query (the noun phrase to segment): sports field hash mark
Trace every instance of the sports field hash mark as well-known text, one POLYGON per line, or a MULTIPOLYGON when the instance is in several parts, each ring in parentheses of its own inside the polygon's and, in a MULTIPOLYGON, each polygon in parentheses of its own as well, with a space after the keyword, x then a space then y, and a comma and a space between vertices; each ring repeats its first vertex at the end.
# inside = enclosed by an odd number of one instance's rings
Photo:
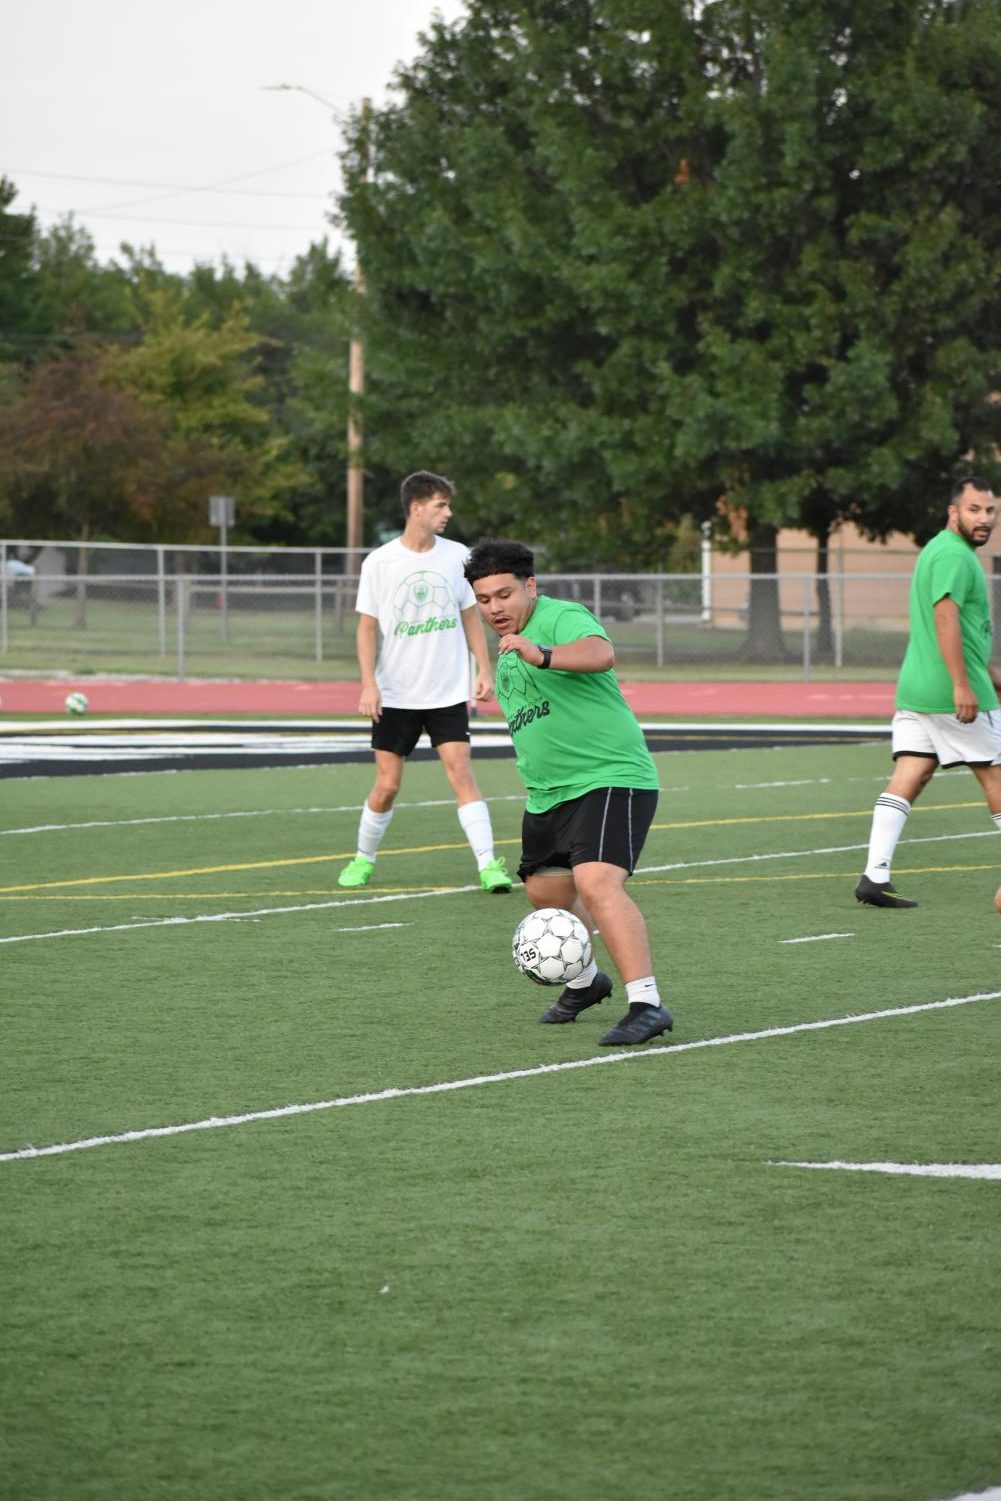
POLYGON ((834 1160, 826 1162, 774 1161, 768 1165, 814 1170, 829 1170, 911 1176, 943 1178, 1001 1180, 1001 1164, 928 1164, 881 1162, 860 1163, 834 1160))

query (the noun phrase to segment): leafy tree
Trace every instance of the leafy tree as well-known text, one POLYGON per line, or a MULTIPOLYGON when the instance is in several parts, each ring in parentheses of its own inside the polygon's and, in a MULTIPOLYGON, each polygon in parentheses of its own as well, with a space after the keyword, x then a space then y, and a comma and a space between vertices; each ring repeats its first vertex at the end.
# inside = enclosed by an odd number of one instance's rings
POLYGON ((15 358, 22 352, 17 338, 28 332, 27 299, 33 272, 33 252, 38 229, 33 213, 21 213, 11 210, 18 191, 12 182, 0 174, 0 361, 15 358))
POLYGON ((285 495, 300 481, 300 469, 286 456, 287 442, 260 397, 263 380, 252 358, 259 342, 242 308, 234 304, 213 326, 208 314, 187 320, 181 295, 171 288, 149 292, 142 317, 143 342, 114 352, 108 359, 109 378, 141 400, 167 424, 174 459, 162 490, 160 527, 169 521, 176 539, 197 540, 215 537, 208 523, 208 497, 213 493, 232 493, 240 500, 234 541, 245 535, 248 522, 282 514, 285 495))
MULTIPOLYGON (((114 388, 107 379, 103 351, 65 354, 31 368, 18 394, 0 408, 0 447, 8 457, 0 473, 0 518, 13 533, 41 538, 89 540, 108 534, 123 538, 147 533, 160 479, 167 465, 168 438, 162 418, 134 395, 114 388)), ((84 581, 88 554, 80 551, 77 625, 86 626, 84 581)))
MULTIPOLYGON (((921 537, 939 519, 946 482, 969 457, 989 469, 999 434, 997 331, 998 206, 985 187, 1000 176, 995 119, 1001 94, 1001 35, 989 0, 761 0, 472 0, 467 20, 433 27, 421 57, 399 76, 399 102, 355 124, 343 212, 358 242, 369 288, 365 324, 373 389, 365 410, 371 450, 397 465, 419 451, 473 488, 473 521, 543 539, 556 535, 565 559, 655 560, 668 527, 686 510, 743 528, 754 571, 773 572, 778 527, 806 524, 823 546, 832 526, 851 518, 875 537, 901 526, 921 537)), ((777 590, 766 582, 752 591, 748 654, 781 655, 777 590)))

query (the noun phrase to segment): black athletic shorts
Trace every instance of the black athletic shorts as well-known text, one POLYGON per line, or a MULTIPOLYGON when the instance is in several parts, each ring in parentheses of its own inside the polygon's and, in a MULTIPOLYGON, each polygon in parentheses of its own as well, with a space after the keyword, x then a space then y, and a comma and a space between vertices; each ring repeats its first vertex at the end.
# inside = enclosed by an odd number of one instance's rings
POLYGON ((524 813, 522 828, 522 854, 518 874, 521 879, 545 867, 570 868, 585 862, 600 861, 619 866, 632 875, 654 816, 659 796, 657 790, 614 787, 595 790, 540 814, 524 813))
POLYGON ((422 733, 426 731, 433 747, 450 742, 470 742, 468 704, 464 701, 448 707, 428 709, 414 709, 383 707, 380 719, 373 722, 371 744, 373 749, 388 751, 405 758, 413 751, 422 733))

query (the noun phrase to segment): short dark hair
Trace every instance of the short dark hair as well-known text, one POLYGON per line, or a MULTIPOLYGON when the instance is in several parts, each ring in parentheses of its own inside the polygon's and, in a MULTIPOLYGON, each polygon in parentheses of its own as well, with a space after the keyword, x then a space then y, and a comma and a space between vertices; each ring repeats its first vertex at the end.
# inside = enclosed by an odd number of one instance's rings
POLYGON ((412 504, 427 501, 439 494, 451 500, 455 494, 455 486, 451 480, 441 475, 422 470, 412 473, 402 481, 400 495, 404 521, 408 520, 412 504))
POLYGON ((956 480, 950 494, 950 504, 954 504, 965 489, 971 487, 980 492, 990 493, 992 489, 991 483, 977 475, 965 475, 956 480))
POLYGON ((499 539, 483 539, 472 548, 464 569, 465 577, 470 584, 474 584, 478 579, 504 573, 510 573, 523 581, 535 575, 534 554, 528 547, 518 542, 499 539))

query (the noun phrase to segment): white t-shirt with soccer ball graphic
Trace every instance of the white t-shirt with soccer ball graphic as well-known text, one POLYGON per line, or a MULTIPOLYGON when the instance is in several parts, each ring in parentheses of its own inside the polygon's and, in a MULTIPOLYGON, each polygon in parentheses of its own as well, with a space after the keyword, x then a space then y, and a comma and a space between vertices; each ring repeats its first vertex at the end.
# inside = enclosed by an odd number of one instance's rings
POLYGON ((447 707, 470 699, 469 652, 460 612, 475 605, 475 596, 463 572, 469 549, 439 536, 427 552, 414 552, 396 539, 374 550, 362 562, 356 611, 377 618, 381 640, 375 675, 383 703, 386 707, 420 709, 447 707))

